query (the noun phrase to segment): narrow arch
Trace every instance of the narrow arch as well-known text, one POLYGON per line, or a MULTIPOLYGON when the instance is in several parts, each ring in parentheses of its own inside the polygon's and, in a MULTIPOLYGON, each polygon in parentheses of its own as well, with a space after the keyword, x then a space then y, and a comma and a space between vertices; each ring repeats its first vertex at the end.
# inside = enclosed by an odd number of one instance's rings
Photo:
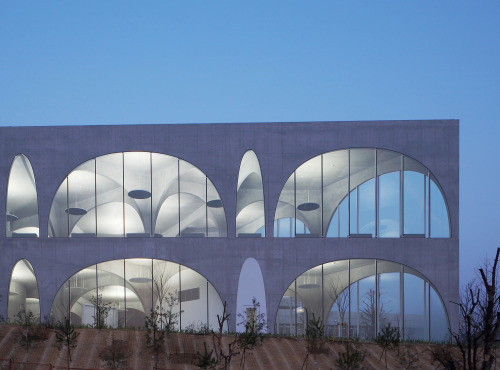
POLYGON ((236 233, 236 237, 265 237, 265 222, 264 201, 263 184, 261 170, 259 161, 254 151, 248 150, 243 156, 241 161, 238 178, 237 189, 236 233))
POLYGON ((15 265, 12 270, 11 278, 9 286, 8 309, 8 322, 15 322, 17 315, 21 313, 32 314, 35 323, 40 323, 40 307, 38 287, 35 271, 29 261, 25 259, 20 259, 15 265))
POLYGON ((250 319, 250 315, 257 315, 267 321, 266 313, 267 309, 265 289, 262 273, 259 263, 253 258, 247 258, 243 264, 240 273, 238 285, 237 302, 236 314, 237 322, 237 332, 245 332, 245 324, 250 319), (253 302, 255 298, 255 303, 259 305, 259 307, 254 307, 253 302), (260 312, 253 312, 254 308, 260 310, 260 312))
POLYGON ((18 154, 13 160, 9 175, 6 204, 6 237, 39 237, 39 224, 38 209, 37 192, 35 179, 31 164, 27 157, 23 154, 18 154))

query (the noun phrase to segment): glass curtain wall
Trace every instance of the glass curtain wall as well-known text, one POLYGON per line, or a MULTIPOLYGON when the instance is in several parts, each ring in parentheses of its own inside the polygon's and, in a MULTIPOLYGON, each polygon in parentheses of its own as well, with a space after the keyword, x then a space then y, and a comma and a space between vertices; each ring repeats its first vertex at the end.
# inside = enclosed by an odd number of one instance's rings
POLYGON ((39 230, 38 207, 36 185, 33 171, 30 163, 27 157, 22 154, 18 154, 13 160, 10 172, 7 191, 6 208, 6 237, 39 237, 39 230))
POLYGON ((238 178, 237 191, 236 231, 236 237, 265 237, 265 225, 264 198, 262 176, 259 162, 257 156, 253 151, 249 150, 244 155, 241 162, 238 178))
POLYGON ((448 320, 445 308, 437 292, 427 279, 413 269, 393 262, 370 259, 352 259, 327 263, 308 270, 291 283, 280 302, 276 318, 275 332, 284 335, 304 335, 309 321, 314 317, 321 319, 325 326, 326 335, 336 337, 355 337, 365 340, 373 339, 387 325, 399 329, 401 335, 404 339, 441 341, 446 339, 448 332, 448 320))
POLYGON ((69 317, 73 325, 117 327, 144 327, 146 317, 155 309, 161 315, 167 316, 167 312, 172 312, 174 319, 173 326, 176 330, 199 329, 206 327, 217 329, 217 316, 222 314, 223 304, 215 288, 201 274, 184 266, 171 262, 153 259, 124 259, 105 262, 90 266, 73 275, 59 289, 53 302, 51 313, 56 321, 61 321, 69 317))
POLYGON ((226 219, 222 201, 212 182, 197 168, 187 162, 171 156, 146 152, 124 152, 101 156, 83 163, 70 173, 61 184, 54 197, 50 212, 48 233, 50 237, 227 237, 226 219))
POLYGON ((323 154, 304 163, 289 177, 280 195, 275 216, 274 237, 347 237, 358 238, 387 237, 450 237, 449 217, 444 197, 437 181, 423 165, 416 161, 399 153, 378 149, 346 149, 323 154))
POLYGON ((25 259, 22 259, 16 263, 12 271, 8 298, 8 321, 13 323, 16 319, 16 315, 23 311, 32 313, 36 323, 40 323, 40 307, 37 281, 34 270, 30 262, 25 259))

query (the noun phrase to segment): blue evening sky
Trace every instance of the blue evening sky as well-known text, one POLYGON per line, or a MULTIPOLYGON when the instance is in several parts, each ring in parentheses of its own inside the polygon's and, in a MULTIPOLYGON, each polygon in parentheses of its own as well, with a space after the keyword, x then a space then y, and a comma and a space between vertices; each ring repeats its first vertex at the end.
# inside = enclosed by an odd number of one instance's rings
POLYGON ((500 246, 499 217, 500 157, 498 147, 500 143, 500 1, 405 1, 146 1, 2 1, 0 5, 0 126, 222 122, 410 119, 460 118, 460 268, 462 284, 473 276, 473 269, 500 246))

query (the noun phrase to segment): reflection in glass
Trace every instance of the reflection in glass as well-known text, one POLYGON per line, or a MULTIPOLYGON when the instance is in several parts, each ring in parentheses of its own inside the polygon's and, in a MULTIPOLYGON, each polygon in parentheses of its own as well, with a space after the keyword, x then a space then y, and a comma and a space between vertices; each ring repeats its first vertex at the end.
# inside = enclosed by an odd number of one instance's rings
POLYGON ((48 236, 53 237, 124 237, 164 237, 195 236, 223 237, 228 236, 224 209, 219 194, 210 180, 198 169, 189 163, 167 155, 145 152, 125 152, 101 156, 84 163, 71 172, 64 180, 55 194, 50 211, 48 236))
POLYGON ((238 178, 237 191, 236 231, 236 237, 265 236, 264 196, 263 191, 262 176, 259 162, 257 157, 253 151, 249 150, 244 155, 241 162, 238 178))
POLYGON ((361 339, 373 339, 387 325, 399 329, 401 335, 404 339, 443 340, 447 334, 448 326, 447 314, 442 302, 434 289, 424 277, 414 270, 393 262, 368 259, 353 259, 332 262, 317 266, 305 272, 290 284, 282 298, 277 312, 275 330, 277 334, 304 335, 311 317, 321 318, 326 334, 336 337, 357 337, 361 339), (431 332, 429 337, 429 325, 431 332))
POLYGON ((410 158, 391 151, 379 149, 347 149, 322 154, 307 161, 297 168, 288 179, 281 192, 275 214, 275 236, 284 237, 304 237, 297 225, 294 233, 277 233, 279 220, 287 218, 302 222, 309 231, 307 237, 401 237, 405 235, 415 237, 449 237, 449 224, 446 204, 436 180, 431 176, 429 195, 429 171, 421 164, 410 158))
POLYGON ((34 315, 35 323, 40 323, 40 309, 38 287, 35 273, 32 266, 26 259, 21 259, 13 268, 9 287, 8 306, 8 322, 14 322, 18 313, 22 311, 30 312, 34 315))
MULTIPOLYGON (((223 305, 219 295, 210 282, 197 272, 184 266, 171 262, 153 259, 123 259, 100 263, 84 269, 70 277, 59 289, 54 300, 51 311, 55 320, 61 321, 70 316, 72 325, 85 325, 94 326, 98 325, 98 316, 96 307, 107 307, 105 315, 100 318, 100 324, 109 327, 143 327, 146 318, 153 308, 162 314, 170 310, 175 316, 174 330, 206 327, 217 329, 217 315, 222 315, 223 305)), ((26 296, 33 295, 32 290, 37 288, 33 275, 29 290, 25 287, 26 296)), ((9 310, 17 309, 17 300, 11 304, 9 298, 9 310)), ((20 291, 16 284, 12 291, 20 291)))
POLYGON ((39 237, 39 232, 38 207, 36 185, 33 170, 27 157, 21 153, 14 158, 9 176, 7 192, 6 209, 6 237, 39 237))

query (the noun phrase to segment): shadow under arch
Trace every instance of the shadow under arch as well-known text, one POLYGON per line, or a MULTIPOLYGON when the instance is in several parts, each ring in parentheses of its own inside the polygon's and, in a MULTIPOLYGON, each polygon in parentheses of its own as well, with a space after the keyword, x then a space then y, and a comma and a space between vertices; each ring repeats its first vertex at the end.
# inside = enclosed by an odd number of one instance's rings
POLYGON ((217 315, 223 313, 223 305, 219 294, 210 282, 198 272, 180 264, 163 260, 147 258, 131 258, 107 261, 91 265, 75 273, 61 285, 52 303, 51 316, 57 322, 69 317, 73 325, 81 325, 96 326, 96 307, 99 302, 109 309, 102 323, 109 327, 143 327, 146 318, 153 309, 162 312, 170 310, 176 318, 176 322, 173 326, 178 330, 203 330, 207 328, 218 328, 217 315))
POLYGON ((291 283, 281 299, 276 315, 275 330, 276 334, 295 335, 304 335, 309 321, 313 316, 321 319, 325 326, 325 334, 330 336, 355 337, 362 339, 373 339, 382 328, 388 325, 399 328, 401 336, 406 340, 443 341, 448 337, 449 320, 446 309, 438 291, 430 281, 417 271, 404 265, 390 261, 373 259, 348 259, 321 264, 304 272, 291 283))

